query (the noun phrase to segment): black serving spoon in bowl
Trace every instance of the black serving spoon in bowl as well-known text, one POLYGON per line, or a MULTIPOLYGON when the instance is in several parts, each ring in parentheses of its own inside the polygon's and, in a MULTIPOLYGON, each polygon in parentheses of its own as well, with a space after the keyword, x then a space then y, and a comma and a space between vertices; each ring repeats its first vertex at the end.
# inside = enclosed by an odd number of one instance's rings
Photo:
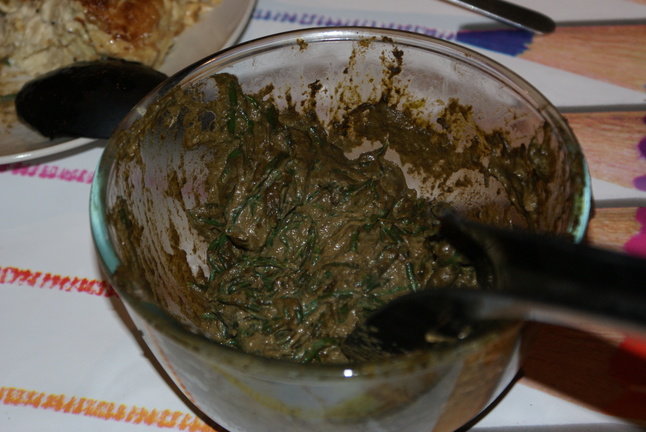
POLYGON ((16 96, 15 102, 16 112, 20 120, 50 139, 65 137, 81 137, 107 139, 125 116, 145 95, 166 79, 166 75, 140 63, 117 59, 108 58, 97 60, 73 63, 35 78, 24 85, 16 96))
POLYGON ((449 211, 442 219, 443 226, 461 247, 471 253, 483 289, 467 289, 459 287, 422 290, 398 298, 373 313, 350 334, 342 346, 344 353, 354 360, 377 359, 389 354, 429 348, 441 349, 455 344, 505 320, 546 322, 575 327, 590 323, 600 324, 646 338, 646 260, 581 244, 574 244, 561 239, 519 230, 502 229, 469 221, 449 211))

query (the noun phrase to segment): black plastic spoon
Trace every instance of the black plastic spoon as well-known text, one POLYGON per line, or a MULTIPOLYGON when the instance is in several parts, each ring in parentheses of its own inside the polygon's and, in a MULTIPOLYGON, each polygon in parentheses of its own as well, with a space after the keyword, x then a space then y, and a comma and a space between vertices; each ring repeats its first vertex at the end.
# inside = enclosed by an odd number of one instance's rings
POLYGON ((615 328, 646 338, 646 260, 580 244, 574 244, 561 239, 515 230, 505 230, 468 221, 450 212, 443 219, 445 228, 464 249, 471 252, 484 289, 464 289, 459 287, 423 290, 398 298, 375 312, 347 338, 342 348, 347 355, 356 360, 377 359, 388 353, 394 353, 432 347, 440 348, 452 345, 503 320, 530 320, 578 327, 590 322, 615 328))
POLYGON ((166 75, 142 64, 118 59, 104 59, 94 61, 80 62, 60 68, 27 82, 18 93, 15 101, 16 111, 20 119, 46 137, 50 138, 67 137, 83 137, 103 139, 109 138, 115 128, 132 108, 138 102, 154 88, 166 79, 166 75))

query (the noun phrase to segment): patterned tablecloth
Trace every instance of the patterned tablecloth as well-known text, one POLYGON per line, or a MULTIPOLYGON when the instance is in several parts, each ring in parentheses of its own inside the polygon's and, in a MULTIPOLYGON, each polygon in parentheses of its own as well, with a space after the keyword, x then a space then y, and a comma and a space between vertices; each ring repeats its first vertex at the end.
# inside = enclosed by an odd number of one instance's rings
MULTIPOLYGON (((147 351, 138 342, 122 305, 99 270, 89 230, 88 199, 93 173, 105 143, 95 142, 72 151, 30 161, 0 165, 0 431, 153 431, 163 429, 186 431, 221 431, 220 426, 208 424, 169 384, 147 351)), ((286 30, 316 26, 353 25, 399 28, 465 44, 511 68, 533 84, 564 112, 584 148, 592 175, 596 210, 588 232, 589 243, 646 257, 646 0, 514 0, 554 17, 559 27, 552 35, 534 36, 509 28, 439 0, 325 0, 259 0, 240 41, 286 30)), ((550 326, 539 326, 536 346, 529 355, 523 375, 503 399, 474 426, 473 431, 623 431, 646 430, 646 343, 596 328, 585 332, 550 326)))

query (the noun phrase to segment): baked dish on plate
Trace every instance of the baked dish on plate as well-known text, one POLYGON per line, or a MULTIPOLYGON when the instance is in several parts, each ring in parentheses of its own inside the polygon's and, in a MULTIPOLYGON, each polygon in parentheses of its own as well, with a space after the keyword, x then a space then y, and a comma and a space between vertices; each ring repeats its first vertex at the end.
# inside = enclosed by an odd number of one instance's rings
POLYGON ((140 62, 153 67, 160 67, 175 39, 185 28, 195 24, 203 14, 208 13, 220 0, 0 0, 0 58, 4 59, 6 64, 30 76, 36 76, 77 61, 93 60, 103 57, 115 57, 140 62))

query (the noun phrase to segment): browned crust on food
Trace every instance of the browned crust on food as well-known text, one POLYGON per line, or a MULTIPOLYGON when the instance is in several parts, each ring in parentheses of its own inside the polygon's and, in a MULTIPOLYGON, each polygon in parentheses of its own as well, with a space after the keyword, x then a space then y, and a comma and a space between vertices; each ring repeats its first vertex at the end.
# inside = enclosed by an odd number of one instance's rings
POLYGON ((96 26, 115 40, 121 40, 139 46, 143 44, 158 30, 163 14, 164 4, 163 0, 77 0, 83 8, 85 16, 88 22, 96 26))

